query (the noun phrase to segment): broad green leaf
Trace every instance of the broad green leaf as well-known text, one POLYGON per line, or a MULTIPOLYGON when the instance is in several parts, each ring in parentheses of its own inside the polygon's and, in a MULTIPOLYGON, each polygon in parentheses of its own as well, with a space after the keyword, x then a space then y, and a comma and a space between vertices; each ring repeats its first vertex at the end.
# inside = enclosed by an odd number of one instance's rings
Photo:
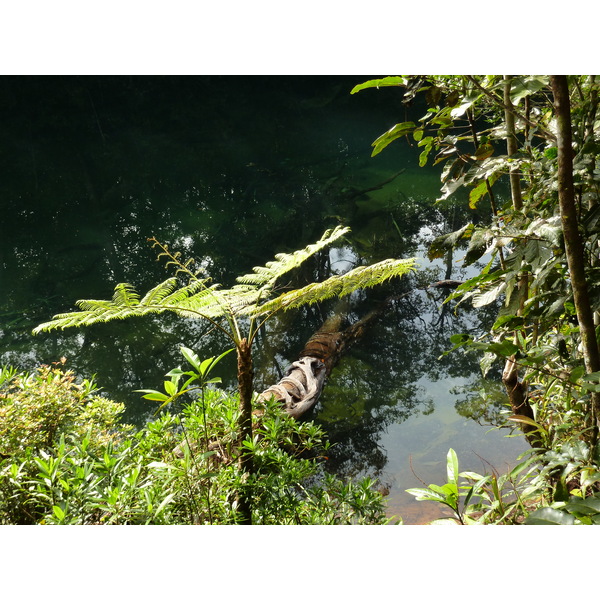
POLYGON ((486 291, 479 292, 479 290, 473 294, 472 299, 472 303, 473 307, 478 308, 489 305, 493 302, 505 291, 506 287, 506 282, 499 282, 501 283, 486 291))
POLYGON ((490 188, 491 188, 500 176, 500 172, 493 172, 489 177, 482 180, 472 189, 469 195, 469 206, 471 209, 475 209, 480 199, 484 197, 488 192, 488 184, 490 188))
POLYGON ((166 392, 169 396, 173 396, 177 393, 178 389, 176 384, 172 381, 168 380, 164 382, 164 388, 166 392))
POLYGON ((456 119, 462 117, 467 110, 474 104, 481 95, 478 91, 470 91, 467 95, 463 97, 461 102, 457 107, 453 108, 450 114, 452 119, 456 119))
POLYGON ((371 156, 374 156, 378 154, 388 145, 393 141, 414 131, 416 127, 413 121, 395 124, 392 128, 383 134, 372 143, 373 149, 371 156))
POLYGON ((208 372, 209 372, 214 361, 214 357, 213 357, 203 360, 198 370, 202 377, 206 376, 208 372))
POLYGON ((150 392, 145 394, 142 398, 153 401, 164 402, 170 399, 170 397, 162 393, 156 391, 148 390, 135 390, 138 392, 150 392))
POLYGON ((447 454, 447 475, 448 481, 452 483, 455 488, 458 484, 459 472, 459 465, 457 456, 455 451, 451 447, 447 454))
POLYGON ((527 525, 573 525, 575 522, 575 518, 567 513, 550 507, 544 507, 533 512, 525 519, 524 524, 527 525))
POLYGON ((412 495, 419 501, 435 501, 445 503, 446 497, 444 494, 436 492, 430 489, 420 488, 412 488, 404 490, 408 493, 412 495))
POLYGON ((487 184, 486 185, 487 180, 483 180, 469 192, 469 206, 471 209, 475 209, 480 199, 488 193, 487 184))
POLYGON ((479 342, 473 342, 472 346, 476 349, 492 352, 503 357, 509 357, 515 355, 519 351, 519 347, 509 340, 507 339, 500 342, 493 342, 489 343, 479 342))
POLYGON ((582 515, 595 515, 600 513, 600 497, 592 497, 577 499, 572 499, 568 501, 564 508, 570 513, 576 513, 582 515))
POLYGON ((560 216, 556 216, 546 219, 538 218, 533 221, 526 230, 525 235, 530 235, 542 238, 547 241, 556 246, 561 246, 563 237, 562 226, 560 216))
POLYGON ((456 344, 462 344, 460 345, 470 342, 473 338, 468 334, 455 334, 450 337, 450 339, 451 343, 456 344))
POLYGON ((354 86, 350 93, 354 94, 362 90, 370 88, 377 88, 389 86, 394 86, 394 87, 406 85, 406 78, 399 76, 391 76, 383 78, 370 80, 358 85, 354 86))
POLYGON ((65 517, 65 513, 63 509, 59 506, 55 504, 52 508, 55 516, 58 520, 62 521, 65 517))
POLYGON ((197 354, 190 349, 184 346, 181 346, 180 350, 182 354, 187 361, 196 371, 201 372, 200 365, 200 360, 197 354))
POLYGON ((547 76, 529 76, 525 77, 514 77, 511 82, 510 98, 512 102, 515 106, 519 104, 520 100, 541 90, 549 85, 549 80, 547 76))
POLYGON ((575 383, 584 375, 585 371, 585 367, 581 365, 574 368, 573 369, 570 374, 569 378, 569 382, 571 383, 575 383))

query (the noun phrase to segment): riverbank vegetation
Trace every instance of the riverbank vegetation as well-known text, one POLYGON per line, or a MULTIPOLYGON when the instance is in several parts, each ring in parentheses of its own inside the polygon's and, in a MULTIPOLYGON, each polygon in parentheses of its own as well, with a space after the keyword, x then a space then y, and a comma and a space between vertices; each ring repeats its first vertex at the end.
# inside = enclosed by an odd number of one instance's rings
POLYGON ((302 423, 282 413, 278 402, 265 403, 251 439, 244 440, 244 446, 253 456, 254 472, 247 477, 236 458, 239 441, 239 399, 210 386, 176 413, 166 411, 136 431, 120 422, 123 405, 100 396, 93 381, 76 382, 74 375, 61 365, 43 366, 34 373, 19 373, 5 367, 0 375, 2 406, 0 414, 2 465, 0 475, 0 524, 237 524, 244 518, 236 501, 241 489, 250 489, 254 501, 252 519, 254 524, 374 524, 386 522, 383 499, 370 480, 344 482, 321 471, 328 449, 321 430, 309 422, 302 423))
MULTIPOLYGON (((438 166, 441 175, 440 208, 456 198, 466 199, 473 218, 429 244, 429 258, 452 260, 462 252, 464 265, 477 273, 466 280, 453 282, 443 309, 496 309, 496 318, 487 332, 452 335, 453 353, 476 353, 483 377, 501 382, 506 399, 503 423, 519 429, 532 446, 509 473, 460 471, 460 457, 450 448, 446 457, 447 480, 408 490, 416 499, 444 504, 453 522, 464 524, 600 524, 600 357, 598 337, 600 322, 600 201, 598 82, 595 76, 397 76, 363 82, 352 89, 352 94, 399 94, 399 106, 422 107, 422 117, 396 124, 373 141, 373 157, 404 141, 418 153, 419 164, 438 166)), ((408 272, 413 262, 385 261, 282 293, 280 277, 342 236, 348 229, 339 226, 300 253, 284 255, 243 277, 231 289, 220 289, 163 244, 155 243, 178 273, 141 297, 127 284, 119 284, 111 301, 82 301, 80 312, 66 313, 38 327, 39 331, 170 311, 186 317, 203 317, 228 336, 238 354, 239 394, 218 392, 212 372, 220 358, 203 360, 189 348, 181 349, 189 370, 177 368, 167 374, 163 392, 144 389, 147 399, 159 401, 167 410, 135 431, 120 421, 124 406, 99 396, 92 381, 79 381, 59 363, 28 374, 4 366, 0 380, 0 469, 0 517, 4 523, 280 523, 385 523, 384 501, 373 480, 343 481, 324 474, 328 446, 320 429, 308 421, 292 419, 281 411, 281 404, 268 398, 258 405, 252 383, 252 342, 263 324, 274 312, 354 292, 408 272)), ((482 402, 493 403, 482 388, 482 402)))
MULTIPOLYGON (((476 339, 466 333, 453 336, 454 349, 480 353, 482 374, 488 375, 499 365, 510 411, 507 419, 519 425, 533 447, 529 457, 508 477, 510 492, 522 518, 531 523, 600 523, 598 427, 600 422, 600 360, 597 329, 600 324, 599 263, 599 155, 598 82, 595 76, 453 76, 445 77, 393 77, 368 81, 353 88, 353 94, 370 88, 403 87, 403 103, 423 102, 423 118, 395 125, 373 142, 373 156, 403 137, 419 149, 419 164, 442 164, 440 203, 455 194, 467 194, 471 209, 486 201, 490 214, 485 222, 473 221, 433 241, 428 256, 440 257, 460 247, 464 250, 464 265, 475 265, 480 259, 485 261, 478 274, 457 287, 445 302, 471 303, 475 308, 499 303, 499 312, 491 330, 476 339), (532 502, 530 479, 525 486, 515 486, 514 477, 533 466, 539 470, 534 479, 539 497, 532 502), (503 198, 501 185, 509 189, 503 198)), ((492 513, 506 506, 497 474, 483 478, 465 472, 460 486, 457 457, 449 452, 447 484, 413 491, 417 498, 441 502, 452 509, 460 523, 470 501, 479 495, 492 513), (485 485, 493 485, 482 494, 485 485)))

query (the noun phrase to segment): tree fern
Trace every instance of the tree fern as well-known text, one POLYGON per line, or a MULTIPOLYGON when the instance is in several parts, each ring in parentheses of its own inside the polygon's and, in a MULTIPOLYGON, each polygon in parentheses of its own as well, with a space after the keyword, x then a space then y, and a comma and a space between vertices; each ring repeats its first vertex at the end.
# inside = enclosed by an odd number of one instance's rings
POLYGON ((173 311, 188 316, 212 318, 221 317, 224 311, 215 299, 216 286, 206 287, 205 282, 198 280, 180 288, 176 288, 176 280, 171 278, 151 289, 142 299, 130 284, 117 284, 112 300, 79 300, 76 304, 80 311, 58 314, 50 321, 39 325, 33 330, 34 334, 50 330, 84 326, 121 319, 169 311, 173 311))
MULTIPOLYGON (((337 296, 344 296, 356 290, 377 285, 392 277, 403 275, 414 268, 414 260, 388 260, 366 267, 358 267, 343 275, 334 276, 323 282, 317 282, 271 299, 277 279, 297 267, 317 252, 334 242, 348 232, 348 228, 338 227, 326 232, 319 241, 291 254, 279 254, 264 266, 254 268, 253 273, 236 278, 237 284, 228 289, 221 289, 217 284, 209 285, 209 279, 197 279, 197 273, 190 271, 190 260, 182 264, 177 253, 172 253, 167 246, 151 239, 162 250, 161 255, 168 258, 168 264, 177 267, 177 272, 190 277, 190 284, 179 286, 177 278, 170 278, 148 291, 142 298, 131 285, 123 283, 116 285, 112 300, 80 300, 76 305, 82 310, 56 315, 51 321, 41 324, 34 329, 36 333, 170 311, 185 317, 204 318, 210 321, 232 340, 236 347, 238 363, 238 386, 240 399, 239 440, 252 439, 252 415, 253 373, 251 348, 256 334, 268 318, 280 310, 285 310, 337 296), (240 324, 243 317, 248 326, 243 334, 240 324), (224 317, 226 324, 220 322, 224 317)), ((252 523, 251 498, 244 492, 238 499, 244 522, 252 523)), ((240 464, 243 471, 251 474, 253 455, 241 447, 240 464)))
POLYGON ((173 277, 162 282, 147 292, 142 298, 130 284, 121 283, 116 286, 111 300, 80 300, 75 304, 81 310, 57 315, 50 321, 39 325, 32 331, 36 334, 45 331, 90 325, 103 322, 170 311, 185 317, 204 318, 216 323, 219 319, 224 318, 229 322, 229 330, 221 328, 236 342, 242 338, 235 318, 245 316, 250 318, 250 330, 247 337, 251 341, 255 332, 269 315, 281 310, 296 308, 304 304, 317 302, 336 296, 344 296, 357 290, 378 285, 388 279, 405 274, 414 269, 414 260, 388 260, 369 266, 356 268, 343 275, 333 276, 323 282, 311 284, 300 289, 291 291, 274 298, 270 298, 276 280, 301 264, 320 250, 333 243, 349 231, 348 227, 337 227, 326 232, 319 241, 291 254, 278 254, 275 261, 268 262, 264 267, 255 267, 252 273, 237 278, 237 284, 228 289, 221 289, 218 284, 208 285, 209 279, 194 279, 188 284, 179 287, 177 278, 173 277))

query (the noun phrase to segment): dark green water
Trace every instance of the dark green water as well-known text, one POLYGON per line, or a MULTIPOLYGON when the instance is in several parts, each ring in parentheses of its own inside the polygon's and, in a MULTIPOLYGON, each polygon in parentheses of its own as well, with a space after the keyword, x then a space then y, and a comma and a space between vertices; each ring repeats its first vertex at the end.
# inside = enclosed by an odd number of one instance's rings
MULTIPOLYGON (((371 159, 370 142, 407 115, 397 90, 369 90, 351 97, 350 89, 368 77, 125 77, 7 78, 0 78, 2 219, 0 229, 0 362, 28 369, 66 357, 68 366, 84 377, 96 373, 106 395, 127 404, 127 419, 141 424, 155 409, 131 390, 159 386, 164 373, 180 362, 178 346, 185 343, 206 357, 226 350, 226 341, 201 322, 165 317, 112 323, 80 330, 31 336, 31 328, 55 314, 70 310, 79 298, 109 298, 116 283, 130 282, 143 292, 169 275, 146 239, 153 236, 188 257, 195 257, 215 280, 226 285, 279 252, 290 252, 318 239, 326 228, 342 223, 353 227, 348 246, 332 252, 329 259, 300 273, 301 281, 385 258, 421 255, 427 236, 423 227, 440 234, 461 211, 433 206, 439 187, 438 173, 417 167, 418 150, 398 142, 371 159)), ((477 380, 477 362, 457 354, 439 361, 451 334, 479 328, 484 315, 466 311, 459 318, 440 308, 443 296, 417 289, 436 279, 464 277, 457 267, 421 260, 420 273, 380 290, 354 296, 346 303, 309 308, 274 320, 256 345, 256 390, 269 387, 331 311, 343 311, 353 322, 391 294, 406 294, 339 364, 313 417, 325 427, 336 445, 329 462, 331 469, 345 475, 374 474, 390 489, 390 514, 401 514, 408 523, 431 518, 427 505, 415 503, 403 490, 420 484, 410 470, 429 483, 443 479, 447 448, 456 448, 463 469, 485 470, 481 457, 501 469, 526 447, 522 439, 505 439, 506 431, 489 431, 491 418, 472 419, 475 394, 464 388, 477 380)), ((233 358, 221 372, 226 387, 235 387, 233 358)))

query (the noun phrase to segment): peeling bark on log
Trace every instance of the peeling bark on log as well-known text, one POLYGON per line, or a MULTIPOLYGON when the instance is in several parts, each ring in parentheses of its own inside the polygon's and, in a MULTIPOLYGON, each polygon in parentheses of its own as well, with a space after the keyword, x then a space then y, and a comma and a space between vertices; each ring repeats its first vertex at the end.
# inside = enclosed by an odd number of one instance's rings
POLYGON ((263 401, 273 396, 282 402, 284 410, 292 417, 298 418, 315 406, 321 394, 327 378, 338 363, 344 353, 363 335, 370 324, 385 312, 396 297, 390 297, 378 307, 354 324, 343 328, 343 318, 339 315, 329 318, 315 334, 308 340, 296 361, 289 367, 284 376, 277 384, 270 387, 259 395, 258 401, 263 401))

